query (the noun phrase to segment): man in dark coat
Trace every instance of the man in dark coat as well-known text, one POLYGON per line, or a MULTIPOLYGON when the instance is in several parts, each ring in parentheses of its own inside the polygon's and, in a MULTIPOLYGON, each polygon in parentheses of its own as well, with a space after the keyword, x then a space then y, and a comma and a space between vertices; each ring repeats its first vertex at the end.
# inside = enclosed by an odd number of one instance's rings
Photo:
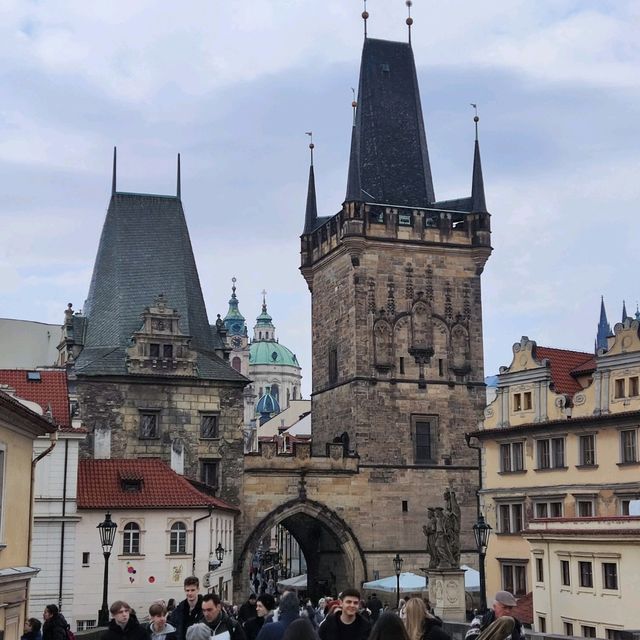
POLYGON ((258 634, 264 624, 271 621, 272 617, 272 612, 275 607, 275 600, 272 595, 265 593, 258 596, 256 603, 257 617, 247 620, 243 625, 243 627, 247 640, 256 640, 258 634))
POLYGON ((257 637, 257 640, 281 640, 287 628, 292 622, 300 617, 299 608, 299 601, 297 595, 291 592, 287 592, 280 598, 278 618, 276 622, 269 622, 264 624, 257 637))
POLYGON ((227 632, 232 640, 247 640, 241 625, 224 611, 221 601, 217 594, 209 593, 204 596, 202 603, 202 610, 204 618, 203 622, 211 629, 211 635, 214 636, 227 632))
POLYGON ((382 603, 374 592, 367 600, 367 607, 371 612, 371 621, 373 622, 377 621, 383 606, 382 603))
POLYGON ((250 593, 248 600, 240 606, 238 613, 238 621, 242 624, 247 621, 257 616, 256 600, 256 596, 254 593, 250 593))
POLYGON ((349 638, 349 640, 367 640, 371 630, 371 623, 363 616, 358 611, 360 600, 360 593, 355 589, 345 589, 341 595, 341 599, 340 608, 327 616, 320 626, 318 632, 321 640, 341 640, 345 638, 349 638))
POLYGON ((480 633, 477 637, 478 640, 525 640, 525 633, 521 623, 513 614, 513 608, 517 605, 517 601, 513 595, 507 591, 498 591, 495 596, 492 608, 483 617, 480 628, 480 633))
POLYGON ((148 635, 146 629, 140 624, 135 616, 131 614, 131 608, 125 601, 117 600, 111 605, 110 610, 112 617, 109 623, 107 630, 102 633, 100 640, 148 640, 148 635))
POLYGON ((186 599, 180 602, 167 618, 167 622, 175 628, 177 640, 185 640, 188 627, 195 623, 203 621, 202 604, 202 596, 199 595, 199 579, 193 575, 184 579, 184 588, 186 599))

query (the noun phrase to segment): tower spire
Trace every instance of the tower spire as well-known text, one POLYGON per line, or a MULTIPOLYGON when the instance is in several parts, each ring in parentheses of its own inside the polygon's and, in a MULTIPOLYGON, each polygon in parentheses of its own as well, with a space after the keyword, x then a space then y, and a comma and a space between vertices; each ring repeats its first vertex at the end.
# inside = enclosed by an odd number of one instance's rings
POLYGON ((116 175, 117 153, 117 148, 118 147, 114 146, 113 155, 113 160, 112 183, 112 194, 113 196, 116 192, 116 175))
POLYGON ((624 323, 629 317, 626 310, 626 302, 627 301, 623 300, 622 313, 622 322, 624 323))
POLYGON ((597 334, 595 344, 596 354, 599 349, 608 349, 608 342, 607 338, 611 335, 612 331, 607 319, 603 296, 601 296, 601 301, 600 316, 597 330, 597 334))
POLYGON ((303 233, 310 233, 315 226, 318 215, 317 214, 317 203, 316 196, 313 157, 314 144, 312 140, 312 132, 306 132, 310 137, 309 150, 310 148, 310 162, 307 199, 305 217, 305 223, 303 233))
POLYGON ((411 15, 412 0, 406 0, 405 4, 406 4, 408 11, 408 16, 406 20, 406 23, 408 27, 408 41, 410 45, 411 43, 411 29, 413 22, 411 15))
POLYGON ((478 126, 479 118, 477 114, 477 105, 471 103, 475 110, 474 122, 475 124, 475 133, 474 156, 472 176, 472 194, 471 192, 472 207, 471 211, 475 213, 487 213, 484 188, 483 175, 482 171, 478 135, 478 126))
POLYGON ((364 7, 363 11, 361 15, 364 23, 364 37, 366 40, 367 36, 367 21, 369 17, 369 14, 366 7, 367 0, 363 0, 364 7))
POLYGON ((178 153, 177 158, 177 191, 176 189, 177 199, 180 200, 181 198, 181 164, 180 153, 178 153))

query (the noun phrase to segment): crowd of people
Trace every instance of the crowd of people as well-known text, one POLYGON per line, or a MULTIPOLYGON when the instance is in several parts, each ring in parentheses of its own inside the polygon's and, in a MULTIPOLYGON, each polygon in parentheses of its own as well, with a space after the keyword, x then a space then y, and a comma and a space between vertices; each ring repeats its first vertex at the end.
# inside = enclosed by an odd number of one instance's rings
MULTIPOLYGON (((184 582, 185 599, 179 603, 158 601, 151 604, 143 622, 125 601, 117 600, 110 607, 111 621, 99 640, 209 640, 213 635, 219 640, 451 640, 449 634, 444 630, 442 620, 434 614, 426 600, 417 597, 405 598, 398 610, 390 610, 373 593, 365 603, 357 589, 348 588, 342 591, 338 598, 322 597, 316 607, 309 601, 301 601, 296 593, 286 590, 277 601, 271 593, 251 594, 241 607, 226 605, 216 593, 200 594, 200 585, 197 577, 187 577, 184 582)), ((512 615, 516 600, 510 592, 500 591, 495 595, 493 608, 472 621, 466 640, 525 640, 522 624, 512 615)), ((28 620, 21 640, 75 640, 64 617, 56 605, 46 605, 42 623, 33 617, 28 620)))

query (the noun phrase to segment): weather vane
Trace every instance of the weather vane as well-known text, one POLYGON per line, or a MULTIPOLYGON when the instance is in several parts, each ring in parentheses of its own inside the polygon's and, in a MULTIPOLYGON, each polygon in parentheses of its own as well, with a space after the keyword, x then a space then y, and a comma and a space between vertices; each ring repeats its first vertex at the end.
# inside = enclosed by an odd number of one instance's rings
POLYGON ((408 16, 406 20, 406 23, 408 27, 408 39, 410 45, 411 43, 411 29, 413 22, 413 20, 411 16, 411 8, 413 3, 412 0, 406 0, 405 4, 406 4, 408 11, 408 16))
POLYGON ((310 139, 309 146, 311 158, 311 163, 313 166, 313 151, 315 146, 313 142, 313 133, 312 131, 308 131, 304 133, 310 137, 310 139))
POLYGON ((475 114, 474 117, 475 128, 476 140, 478 140, 478 124, 479 120, 478 113, 477 104, 473 103, 469 103, 474 109, 475 114))
POLYGON ((367 38, 367 21, 369 17, 369 14, 366 7, 367 0, 363 0, 364 8, 362 15, 361 13, 364 23, 364 37, 367 38))

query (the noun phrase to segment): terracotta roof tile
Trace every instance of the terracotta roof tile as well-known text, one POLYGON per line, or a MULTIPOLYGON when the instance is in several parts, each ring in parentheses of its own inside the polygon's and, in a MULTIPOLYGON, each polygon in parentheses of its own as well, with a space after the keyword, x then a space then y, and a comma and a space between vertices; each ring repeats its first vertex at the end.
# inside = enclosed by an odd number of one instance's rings
POLYGON ((66 371, 64 369, 52 370, 0 369, 0 384, 4 384, 14 389, 18 397, 34 402, 40 405, 45 412, 50 404, 54 423, 62 427, 71 427, 66 371), (28 380, 27 375, 28 371, 37 371, 40 377, 39 381, 28 380))
POLYGON ((205 494, 194 487, 187 479, 173 471, 166 463, 157 458, 81 460, 78 467, 77 506, 82 509, 124 509, 128 508, 157 509, 172 507, 206 507, 211 506, 218 509, 238 511, 236 507, 218 498, 205 494), (123 489, 122 480, 141 480, 140 490, 123 489))
POLYGON ((589 360, 593 359, 593 354, 575 351, 537 346, 535 352, 535 356, 536 360, 549 359, 551 368, 551 376, 556 392, 571 395, 583 389, 578 382, 571 374, 573 370, 581 369, 589 360))
POLYGON ((512 610, 515 617, 521 622, 529 625, 533 624, 533 593, 529 592, 524 596, 517 598, 517 604, 512 610))

